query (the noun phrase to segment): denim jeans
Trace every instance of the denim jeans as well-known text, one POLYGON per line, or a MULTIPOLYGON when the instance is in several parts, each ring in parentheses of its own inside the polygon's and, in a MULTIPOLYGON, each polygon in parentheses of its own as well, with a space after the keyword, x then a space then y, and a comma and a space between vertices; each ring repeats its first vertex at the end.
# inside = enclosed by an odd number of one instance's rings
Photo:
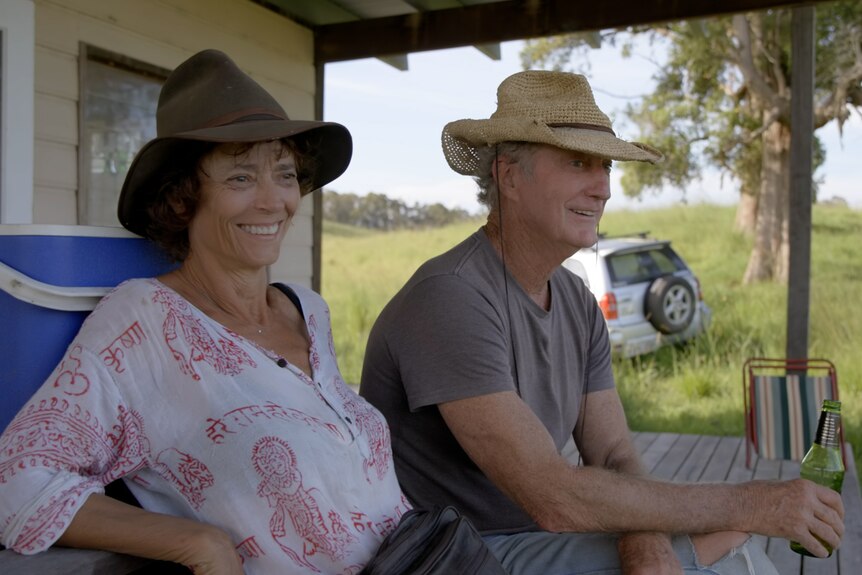
MULTIPOLYGON (((617 536, 608 534, 554 533, 545 532, 527 532, 509 535, 488 535, 483 538, 491 550, 511 575, 617 575, 621 572, 617 547, 617 536)), ((739 547, 733 549, 725 556, 711 565, 702 565, 697 559, 694 547, 688 536, 674 536, 673 547, 686 575, 700 574, 709 575, 779 575, 760 544, 751 537, 739 547)))

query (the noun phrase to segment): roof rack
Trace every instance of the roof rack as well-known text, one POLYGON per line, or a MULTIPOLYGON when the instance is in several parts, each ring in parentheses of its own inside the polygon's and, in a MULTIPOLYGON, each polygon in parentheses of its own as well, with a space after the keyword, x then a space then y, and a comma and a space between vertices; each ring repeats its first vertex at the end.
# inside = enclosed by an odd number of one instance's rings
POLYGON ((609 235, 600 232, 598 235, 598 239, 608 239, 624 237, 638 237, 642 239, 647 239, 650 231, 641 231, 641 232, 622 234, 613 235, 609 235))

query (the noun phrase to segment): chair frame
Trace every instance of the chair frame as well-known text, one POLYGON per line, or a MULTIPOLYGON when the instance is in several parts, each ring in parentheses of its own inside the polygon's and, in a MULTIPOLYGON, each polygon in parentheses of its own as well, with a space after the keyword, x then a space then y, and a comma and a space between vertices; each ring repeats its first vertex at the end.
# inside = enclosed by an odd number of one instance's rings
MULTIPOLYGON (((783 375, 795 372, 803 373, 807 376, 812 371, 830 377, 832 396, 836 401, 840 399, 839 394, 837 370, 831 361, 823 358, 799 358, 795 359, 754 357, 747 360, 743 366, 743 386, 746 454, 746 467, 751 468, 752 448, 756 447, 758 442, 754 404, 755 400, 755 390, 752 383, 756 375, 762 375, 766 372, 783 375)), ((846 458, 844 441, 843 424, 839 428, 839 438, 842 456, 846 468, 846 458)))

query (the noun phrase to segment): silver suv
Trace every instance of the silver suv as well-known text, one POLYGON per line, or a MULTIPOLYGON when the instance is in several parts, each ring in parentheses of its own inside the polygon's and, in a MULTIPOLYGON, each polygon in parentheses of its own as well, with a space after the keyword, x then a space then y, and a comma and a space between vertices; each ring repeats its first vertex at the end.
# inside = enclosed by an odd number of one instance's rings
POLYGON ((652 352, 664 345, 681 342, 692 338, 707 329, 711 320, 711 311, 702 298, 699 281, 683 260, 670 246, 670 242, 648 238, 646 232, 635 236, 617 237, 601 237, 595 246, 582 249, 564 262, 564 266, 583 279, 595 296, 606 319, 613 354, 625 357, 631 357, 652 352))

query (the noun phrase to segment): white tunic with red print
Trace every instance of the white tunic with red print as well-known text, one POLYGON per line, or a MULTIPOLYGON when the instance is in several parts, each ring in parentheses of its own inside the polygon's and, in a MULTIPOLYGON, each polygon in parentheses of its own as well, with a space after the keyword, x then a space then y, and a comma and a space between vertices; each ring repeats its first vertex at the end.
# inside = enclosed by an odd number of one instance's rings
POLYGON ((313 379, 291 364, 280 368, 277 356, 210 319, 158 280, 130 280, 105 297, 86 321, 53 374, 19 413, 0 438, 0 543, 21 553, 36 553, 54 544, 90 493, 102 492, 104 485, 122 476, 144 509, 187 517, 220 526, 233 537, 247 574, 324 573, 357 573, 408 507, 394 475, 388 429, 382 416, 345 385, 337 368, 327 305, 314 291, 291 285, 300 299, 311 342, 310 357, 313 379))

